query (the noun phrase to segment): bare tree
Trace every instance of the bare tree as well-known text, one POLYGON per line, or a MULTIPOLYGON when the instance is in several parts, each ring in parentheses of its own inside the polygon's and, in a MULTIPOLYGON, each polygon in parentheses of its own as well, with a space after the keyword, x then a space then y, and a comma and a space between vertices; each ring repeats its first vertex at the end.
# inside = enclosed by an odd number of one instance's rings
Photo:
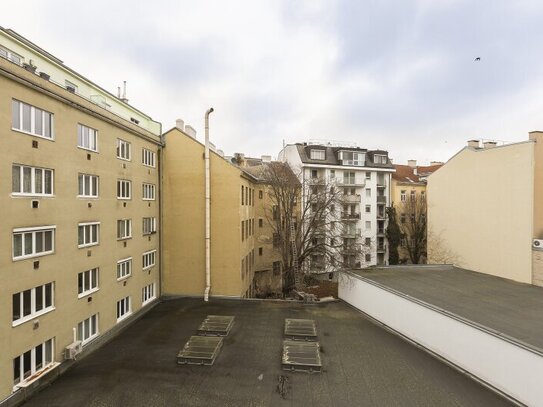
POLYGON ((450 264, 459 265, 462 259, 458 254, 451 249, 442 236, 442 233, 436 233, 430 228, 428 231, 428 244, 427 242, 428 250, 428 260, 433 264, 450 264))
POLYGON ((283 292, 287 293, 296 288, 301 289, 304 281, 303 274, 307 271, 327 271, 356 267, 356 261, 367 249, 360 243, 361 231, 355 227, 360 217, 360 213, 355 211, 355 205, 347 204, 344 192, 334 181, 315 177, 302 181, 287 163, 271 162, 268 167, 265 177, 268 185, 268 195, 270 207, 266 215, 274 233, 274 247, 281 252, 283 275, 283 292))
POLYGON ((413 194, 405 198, 407 199, 399 205, 399 211, 400 221, 398 225, 401 233, 402 246, 408 254, 410 262, 414 264, 418 264, 426 260, 427 254, 427 205, 425 196, 421 194, 413 194))

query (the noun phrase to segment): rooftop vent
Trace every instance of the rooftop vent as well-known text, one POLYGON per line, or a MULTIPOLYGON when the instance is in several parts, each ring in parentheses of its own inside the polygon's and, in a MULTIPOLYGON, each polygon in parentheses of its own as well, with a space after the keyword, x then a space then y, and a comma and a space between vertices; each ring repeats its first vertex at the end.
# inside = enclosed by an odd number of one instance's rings
POLYGON ((468 140, 467 145, 472 148, 478 148, 480 147, 480 143, 479 140, 468 140))
POLYGON ((483 142, 483 147, 484 149, 488 149, 493 148, 497 146, 497 142, 493 141, 485 141, 487 142, 483 142))
POLYGON ((417 165, 417 160, 408 160, 408 166, 412 168, 415 168, 417 165))
POLYGON ((178 119, 177 118, 175 127, 180 130, 183 131, 185 131, 185 127, 184 122, 182 119, 178 119))
POLYGON ((272 159, 273 158, 269 155, 262 155, 261 158, 262 162, 265 163, 270 163, 272 159))
POLYGON ((196 134, 197 134, 196 130, 191 126, 190 125, 186 125, 184 130, 186 134, 193 138, 196 138, 196 134))
POLYGON ((314 373, 322 372, 322 364, 320 354, 320 344, 317 342, 303 342, 288 340, 284 340, 283 343, 282 366, 283 370, 300 371, 314 373))
POLYGON ((234 322, 234 316, 208 315, 202 323, 198 329, 198 334, 205 336, 227 336, 233 326, 234 322))
POLYGON ((223 338, 219 337, 195 336, 191 336, 189 340, 181 351, 177 354, 177 364, 184 364, 207 365, 212 365, 217 357, 223 344, 223 338))
POLYGON ((431 161, 430 164, 432 166, 438 165, 442 165, 445 163, 438 161, 431 161))
POLYGON ((285 319, 284 336, 290 339, 295 340, 304 340, 308 341, 315 340, 317 336, 316 324, 314 320, 304 319, 285 319))

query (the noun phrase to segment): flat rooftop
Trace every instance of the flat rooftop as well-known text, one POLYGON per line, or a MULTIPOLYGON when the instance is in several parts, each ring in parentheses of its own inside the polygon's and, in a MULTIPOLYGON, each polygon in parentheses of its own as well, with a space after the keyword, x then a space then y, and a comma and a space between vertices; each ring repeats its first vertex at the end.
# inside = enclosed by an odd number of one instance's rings
POLYGON ((440 266, 393 266, 368 269, 368 271, 357 271, 355 274, 417 299, 498 333, 535 350, 543 353, 543 288, 481 273, 446 265, 440 266))
POLYGON ((308 406, 501 406, 510 405, 506 400, 396 335, 386 330, 343 302, 314 305, 269 301, 215 300, 205 303, 200 299, 175 299, 160 303, 111 341, 79 362, 50 386, 30 399, 25 406, 186 406, 308 406), (281 353, 285 318, 315 319, 323 367, 323 373, 286 372, 281 369, 281 353), (176 356, 191 335, 195 335, 200 324, 208 314, 235 316, 235 322, 213 366, 176 365, 176 356), (277 390, 280 376, 288 377, 284 399, 277 390))

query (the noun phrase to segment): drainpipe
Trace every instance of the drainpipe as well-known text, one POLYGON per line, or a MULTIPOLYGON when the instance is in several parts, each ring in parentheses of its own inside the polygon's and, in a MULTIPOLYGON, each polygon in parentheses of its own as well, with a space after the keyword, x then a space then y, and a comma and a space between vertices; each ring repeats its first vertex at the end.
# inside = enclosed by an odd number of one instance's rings
POLYGON ((204 300, 206 303, 209 299, 209 294, 211 286, 210 275, 210 174, 209 129, 209 116, 214 110, 212 107, 205 112, 205 151, 204 155, 205 165, 205 259, 206 285, 204 295, 204 300))

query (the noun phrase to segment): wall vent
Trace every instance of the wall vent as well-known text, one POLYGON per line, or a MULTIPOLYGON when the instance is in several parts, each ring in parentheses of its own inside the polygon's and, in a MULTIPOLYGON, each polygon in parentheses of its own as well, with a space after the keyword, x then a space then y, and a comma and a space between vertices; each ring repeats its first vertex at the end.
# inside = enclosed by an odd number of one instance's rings
POLYGON ((38 141, 36 140, 32 140, 32 147, 34 148, 38 148, 38 141))
POLYGON ((35 209, 39 208, 39 201, 37 200, 32 200, 31 202, 31 206, 34 210, 35 209))

